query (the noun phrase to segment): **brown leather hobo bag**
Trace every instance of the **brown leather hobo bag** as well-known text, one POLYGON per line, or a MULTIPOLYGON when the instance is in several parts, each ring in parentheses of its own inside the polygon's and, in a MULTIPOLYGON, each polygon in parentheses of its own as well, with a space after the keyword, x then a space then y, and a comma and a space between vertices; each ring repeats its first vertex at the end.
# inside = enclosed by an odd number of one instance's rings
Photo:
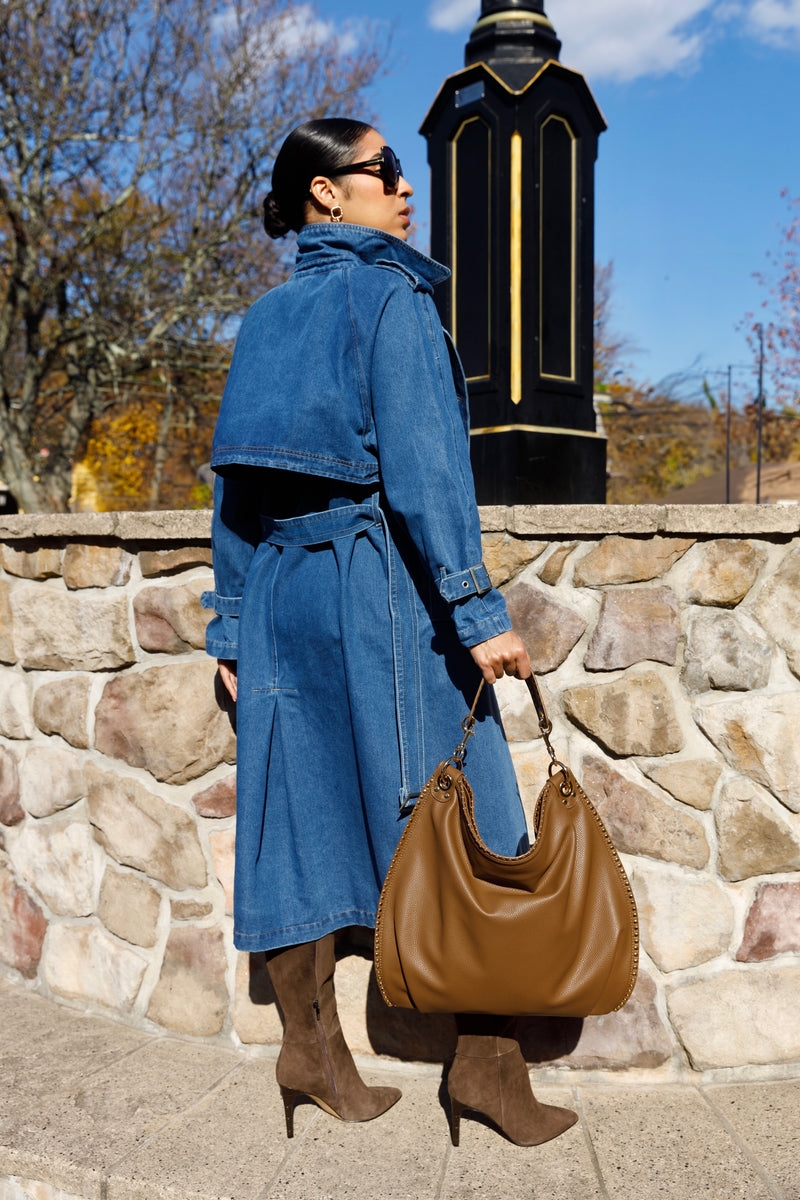
POLYGON ((547 738, 550 728, 535 682, 529 684, 552 760, 551 773, 538 799, 534 817, 534 845, 518 858, 496 855, 482 841, 475 821, 473 792, 461 768, 473 714, 464 722, 465 738, 451 759, 439 764, 420 795, 393 858, 380 898, 375 939, 375 967, 380 990, 387 1005, 429 1012, 461 1012, 582 1017, 614 1011, 627 1002, 636 981, 638 964, 638 921, 632 890, 617 852, 597 812, 568 767, 556 760, 547 738))

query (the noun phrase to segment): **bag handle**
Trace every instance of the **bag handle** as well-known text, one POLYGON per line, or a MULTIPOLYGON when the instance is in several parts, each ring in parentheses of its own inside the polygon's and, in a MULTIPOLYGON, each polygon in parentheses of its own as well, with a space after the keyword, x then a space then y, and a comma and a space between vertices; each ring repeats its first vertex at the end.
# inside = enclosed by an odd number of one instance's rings
POLYGON ((572 786, 569 780, 569 774, 565 765, 558 759, 550 741, 549 735, 552 730, 552 724, 547 714, 544 703, 535 675, 532 673, 525 681, 536 711, 541 735, 550 756, 551 761, 548 766, 548 772, 551 778, 560 770, 564 776, 560 789, 563 795, 568 796, 572 794, 572 786))
MULTIPOLYGON (((540 732, 551 760, 548 766, 548 773, 551 778, 560 771, 563 777, 560 789, 564 796, 571 796, 573 791, 569 773, 565 764, 558 759, 550 740, 549 736, 552 731, 552 724, 547 714, 543 699, 535 675, 532 673, 525 681, 537 714, 540 732)), ((475 714, 485 681, 482 677, 469 714, 462 721, 463 738, 445 764, 451 763, 462 771, 468 739, 474 734, 475 714)))

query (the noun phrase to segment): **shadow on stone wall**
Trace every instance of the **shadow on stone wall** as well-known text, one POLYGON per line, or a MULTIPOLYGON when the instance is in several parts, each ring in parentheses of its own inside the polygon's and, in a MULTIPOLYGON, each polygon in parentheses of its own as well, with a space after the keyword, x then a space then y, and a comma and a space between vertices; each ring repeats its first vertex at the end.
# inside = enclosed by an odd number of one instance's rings
MULTIPOLYGON (((380 994, 372 961, 372 932, 358 927, 341 930, 337 936, 337 964, 341 964, 339 974, 347 969, 346 960, 352 957, 371 964, 364 998, 366 1031, 370 1046, 375 1054, 416 1062, 446 1063, 455 1052, 456 1030, 454 1018, 447 1014, 425 1014, 410 1010, 387 1007, 380 994)), ((519 1023, 520 1042, 527 1061, 533 1064, 541 1065, 566 1057, 576 1049, 584 1023, 577 1018, 523 1018, 519 1023)), ((250 953, 248 999, 256 1006, 275 1006, 281 1012, 269 976, 265 952, 250 953)))

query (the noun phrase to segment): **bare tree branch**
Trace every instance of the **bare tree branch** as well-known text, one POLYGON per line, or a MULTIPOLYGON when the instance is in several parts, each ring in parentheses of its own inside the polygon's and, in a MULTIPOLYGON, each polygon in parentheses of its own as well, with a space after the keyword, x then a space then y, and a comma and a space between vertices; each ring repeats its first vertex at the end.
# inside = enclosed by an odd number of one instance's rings
MULTIPOLYGON (((184 362, 220 364, 216 341, 229 341, 234 322, 259 291, 278 282, 285 272, 285 249, 269 244, 259 231, 258 208, 277 149, 291 127, 310 116, 363 112, 363 92, 383 66, 386 50, 375 28, 363 28, 358 46, 296 34, 310 7, 285 0, 3 0, 0 28, 0 431, 3 475, 25 510, 65 508, 71 490, 71 467, 95 415, 136 381, 152 372, 166 380, 184 362)), ((171 390, 154 453, 161 472, 170 424, 181 420, 177 393, 171 390)))

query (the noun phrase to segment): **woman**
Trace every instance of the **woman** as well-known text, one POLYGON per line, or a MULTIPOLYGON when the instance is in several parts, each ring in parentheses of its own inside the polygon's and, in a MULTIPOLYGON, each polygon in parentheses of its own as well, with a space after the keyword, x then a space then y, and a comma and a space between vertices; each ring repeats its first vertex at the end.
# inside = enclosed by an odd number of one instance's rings
MULTIPOLYGON (((401 817, 455 737, 481 677, 528 676, 530 660, 481 561, 480 531, 469 462, 466 386, 458 358, 436 315, 431 288, 449 272, 406 245, 412 190, 378 131, 356 120, 312 120, 290 133, 278 156, 264 210, 265 229, 273 238, 297 230, 297 262, 289 281, 258 299, 242 322, 215 433, 212 464, 217 473, 213 537, 216 592, 206 643, 237 706, 238 758, 234 942, 241 951, 264 950, 286 1027, 276 1073, 291 1137, 294 1104, 304 1096, 343 1120, 371 1120, 397 1101, 397 1089, 367 1087, 360 1079, 339 1026, 333 985, 335 929, 354 924, 374 927, 380 888, 403 826, 401 817)), ((533 1144, 562 1132, 576 1117, 535 1101, 517 1041, 499 1036, 495 1018, 463 1017, 449 1083, 455 1122, 464 1106, 484 1112, 519 1144, 533 1144)), ((469 774, 482 805, 477 815, 484 838, 499 853, 514 854, 527 845, 524 817, 493 695, 485 702, 470 750, 469 774)))

